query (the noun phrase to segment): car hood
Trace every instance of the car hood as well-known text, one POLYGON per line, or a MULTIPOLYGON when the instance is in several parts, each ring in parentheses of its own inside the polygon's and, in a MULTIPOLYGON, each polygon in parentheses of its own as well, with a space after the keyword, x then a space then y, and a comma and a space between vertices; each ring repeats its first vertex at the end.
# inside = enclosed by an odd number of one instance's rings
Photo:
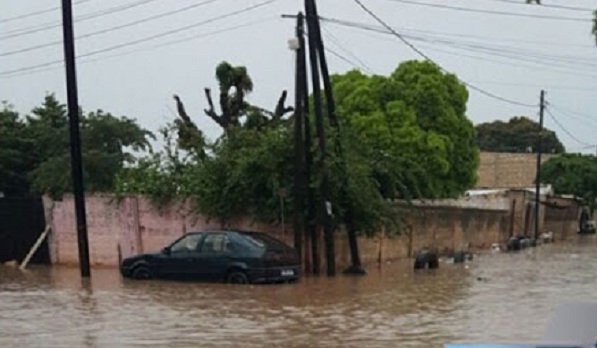
POLYGON ((134 256, 128 257, 123 259, 121 265, 124 266, 129 266, 137 262, 137 261, 144 260, 157 256, 160 253, 145 253, 143 254, 139 254, 134 256))

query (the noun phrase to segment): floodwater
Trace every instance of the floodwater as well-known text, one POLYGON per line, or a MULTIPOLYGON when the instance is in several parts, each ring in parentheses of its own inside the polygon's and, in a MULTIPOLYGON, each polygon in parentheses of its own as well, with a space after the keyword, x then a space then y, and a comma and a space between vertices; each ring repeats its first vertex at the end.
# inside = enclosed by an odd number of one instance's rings
POLYGON ((548 245, 515 254, 491 254, 479 256, 467 266, 444 264, 437 271, 414 274, 409 263, 385 264, 381 270, 372 268, 368 277, 306 278, 296 284, 264 286, 230 286, 156 281, 140 282, 121 279, 116 269, 94 270, 91 283, 81 283, 77 269, 35 267, 24 273, 14 268, 0 267, 0 347, 321 347, 441 347, 445 343, 527 342, 540 339, 553 310, 558 303, 574 301, 597 301, 597 243, 591 239, 583 239, 570 244, 548 245))

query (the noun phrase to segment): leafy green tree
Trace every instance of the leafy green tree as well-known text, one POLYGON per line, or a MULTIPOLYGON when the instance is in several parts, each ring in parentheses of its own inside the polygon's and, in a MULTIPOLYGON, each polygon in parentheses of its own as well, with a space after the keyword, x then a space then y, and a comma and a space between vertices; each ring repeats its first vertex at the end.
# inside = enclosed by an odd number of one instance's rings
POLYGON ((0 112, 0 192, 6 195, 26 195, 29 190, 27 175, 34 161, 32 154, 32 143, 29 138, 25 136, 25 124, 19 117, 18 113, 8 104, 4 103, 0 112))
POLYGON ((448 197, 457 196, 476 183, 476 169, 478 165, 478 151, 473 142, 475 134, 472 124, 465 115, 468 96, 466 88, 452 75, 442 73, 436 66, 428 62, 410 61, 401 64, 390 76, 367 76, 357 71, 335 76, 333 80, 338 107, 338 114, 345 126, 352 129, 359 135, 360 139, 371 151, 368 157, 374 170, 374 175, 380 183, 382 192, 386 198, 403 197, 410 194, 414 197, 448 197))
MULTIPOLYGON (((7 137, 2 137, 3 146, 0 155, 7 157, 2 162, 2 167, 8 174, 1 173, 8 178, 5 185, 21 187, 20 194, 28 192, 58 196, 71 190, 69 125, 66 107, 51 94, 46 96, 42 105, 33 109, 30 115, 20 122, 17 114, 6 107, 0 115, 0 121, 3 125, 0 131, 10 133, 7 137)), ((122 169, 125 162, 132 160, 131 151, 141 151, 149 148, 149 138, 154 137, 151 133, 139 127, 134 120, 123 117, 116 117, 100 110, 86 114, 81 111, 81 123, 82 151, 86 191, 94 192, 113 191, 115 175, 122 169)))
POLYGON ((564 154, 557 157, 551 158, 542 165, 542 181, 543 183, 552 185, 556 193, 561 194, 571 194, 583 199, 586 204, 593 208, 596 208, 597 192, 597 159, 594 155, 571 154, 564 154))
MULTIPOLYGON (((422 62, 408 62, 400 65, 391 76, 367 76, 355 71, 333 77, 334 91, 338 107, 340 131, 336 132, 326 124, 329 174, 334 225, 339 227, 345 224, 348 211, 352 213, 352 227, 363 234, 377 233, 383 225, 389 233, 397 231, 400 220, 392 200, 396 198, 435 197, 454 197, 474 184, 479 151, 474 146, 474 128, 465 115, 468 94, 465 87, 459 84, 454 76, 444 74, 433 65, 422 62), (342 153, 333 150, 342 147, 342 153)), ((225 222, 239 215, 251 216, 258 220, 270 222, 280 219, 279 188, 286 188, 286 215, 294 209, 293 184, 294 163, 292 120, 281 117, 289 110, 284 107, 285 92, 273 112, 245 102, 236 122, 213 142, 208 142, 186 112, 179 98, 175 97, 180 116, 176 123, 164 133, 171 141, 175 148, 143 160, 134 167, 125 169, 117 179, 117 189, 123 193, 143 193, 152 195, 160 201, 172 199, 175 191, 179 197, 192 199, 199 212, 225 222), (189 151, 189 157, 183 158, 178 150, 192 150, 197 144, 201 151, 189 151), (181 124, 188 128, 181 133, 181 124)), ((320 178, 317 170, 317 140, 313 138, 311 152, 315 156, 310 185, 317 196, 320 178)), ((227 89, 229 79, 216 72, 216 78, 228 96, 227 100, 233 99, 234 92, 227 89)), ((245 69, 225 68, 227 72, 234 71, 246 74, 245 69)), ((314 127, 314 115, 309 113, 309 124, 314 127)))
POLYGON ((526 117, 513 117, 508 122, 498 121, 476 125, 477 137, 477 144, 482 151, 494 152, 517 153, 521 153, 534 152, 540 136, 542 140, 542 152, 547 153, 562 153, 566 150, 554 131, 544 129, 541 133, 539 124, 526 117))

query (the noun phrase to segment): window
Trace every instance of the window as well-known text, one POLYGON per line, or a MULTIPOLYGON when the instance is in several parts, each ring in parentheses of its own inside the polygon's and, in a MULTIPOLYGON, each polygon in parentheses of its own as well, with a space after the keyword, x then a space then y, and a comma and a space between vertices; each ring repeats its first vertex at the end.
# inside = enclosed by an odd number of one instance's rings
POLYGON ((222 253, 229 252, 233 251, 233 246, 228 237, 224 234, 208 234, 205 238, 200 252, 209 253, 222 253))
POLYGON ((170 249, 171 253, 182 253, 198 251, 197 250, 199 242, 203 236, 200 234, 191 234, 181 239, 172 245, 170 249))

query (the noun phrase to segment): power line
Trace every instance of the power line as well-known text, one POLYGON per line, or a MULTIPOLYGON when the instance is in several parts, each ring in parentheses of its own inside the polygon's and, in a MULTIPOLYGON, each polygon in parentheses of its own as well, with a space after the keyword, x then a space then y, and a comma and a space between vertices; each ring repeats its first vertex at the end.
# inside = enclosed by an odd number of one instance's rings
POLYGON ((550 117, 562 131, 566 133, 569 137, 581 145, 592 146, 592 144, 580 140, 563 126, 551 112, 549 109, 545 109, 547 113, 550 117))
POLYGON ((356 61, 361 68, 369 73, 373 73, 373 70, 363 61, 355 54, 349 50, 344 47, 344 46, 338 38, 329 30, 324 26, 322 26, 322 28, 325 32, 329 38, 332 43, 334 44, 341 50, 346 54, 356 61))
POLYGON ((544 86, 528 84, 520 83, 515 83, 496 81, 475 81, 475 82, 484 84, 501 85, 505 86, 522 87, 530 88, 535 89, 545 88, 547 90, 567 90, 580 91, 593 92, 597 92, 597 87, 587 87, 565 86, 544 86))
MULTIPOLYGON (((78 58, 82 58, 99 54, 115 50, 117 49, 150 41, 166 36, 189 30, 197 27, 240 14, 245 13, 270 4, 279 0, 269 0, 243 8, 239 10, 235 11, 203 21, 164 32, 139 39, 130 41, 98 50, 89 52, 78 56, 78 58)), ((16 73, 23 72, 39 68, 42 68, 62 63, 62 60, 55 60, 48 62, 7 71, 0 72, 0 77, 9 76, 16 73)))
MULTIPOLYGON (((2 19, 0 19, 0 23, 6 23, 21 19, 27 18, 39 15, 56 11, 61 9, 60 5, 55 7, 49 8, 46 9, 28 13, 21 15, 16 16, 2 19)), ((88 2, 93 0, 81 0, 74 2, 74 4, 76 5, 88 2)))
MULTIPOLYGON (((419 41, 439 44, 462 50, 478 52, 491 55, 492 57, 499 56, 511 60, 528 62, 561 69, 565 69, 567 74, 577 72, 581 73, 585 77, 597 68, 597 64, 588 58, 583 58, 571 56, 553 56, 538 52, 529 51, 524 49, 499 45, 491 46, 464 41, 460 42, 438 38, 431 36, 412 35, 402 34, 403 37, 414 41, 419 41), (582 66, 589 68, 589 70, 578 70, 582 66)), ((324 18, 325 21, 333 24, 370 31, 383 34, 393 34, 392 32, 377 26, 373 26, 360 23, 329 18, 324 18)), ((434 46, 428 50, 443 52, 447 54, 458 55, 475 59, 489 61, 510 65, 514 64, 500 62, 490 59, 442 50, 434 46)), ((552 71, 563 73, 563 71, 552 69, 552 71)), ((518 64, 514 66, 520 67, 522 65, 518 64)))
MULTIPOLYGON (((157 0, 138 0, 138 1, 131 3, 112 7, 84 15, 74 20, 74 22, 80 22, 104 16, 134 8, 157 0)), ((61 27, 62 23, 60 21, 56 22, 51 22, 39 25, 23 28, 5 32, 0 38, 2 40, 16 38, 35 33, 44 31, 55 28, 61 27)))
POLYGON ((557 108, 550 104, 550 105, 554 110, 558 110, 560 114, 573 119, 584 122, 587 124, 591 125, 593 127, 597 127, 597 123, 594 122, 596 121, 592 119, 587 117, 588 118, 583 117, 570 113, 563 112, 557 108))
POLYGON ((551 107, 556 110, 563 114, 568 114, 568 116, 572 115, 576 115, 576 117, 586 118, 587 119, 591 120, 595 119, 597 115, 592 116, 587 114, 582 113, 565 108, 556 105, 550 104, 551 107))
POLYGON ((545 8, 560 9, 573 11, 584 12, 589 12, 591 13, 595 10, 589 8, 572 6, 561 5, 547 4, 531 4, 524 2, 520 0, 485 0, 488 1, 499 2, 512 4, 517 5, 521 5, 541 7, 545 8))
POLYGON ((497 15, 520 17, 532 18, 541 19, 560 20, 564 21, 587 22, 591 22, 592 20, 588 18, 580 18, 566 17, 523 13, 492 10, 487 10, 456 6, 422 2, 407 0, 387 0, 390 1, 413 5, 436 8, 461 11, 465 12, 478 13, 497 15))
MULTIPOLYGON (((354 0, 359 6, 379 23, 389 30, 392 34, 398 38, 405 44, 422 57, 435 65, 440 69, 447 73, 451 73, 445 69, 411 43, 379 17, 362 3, 361 0, 354 0)), ((509 104, 527 107, 536 107, 536 105, 523 103, 511 100, 497 95, 475 86, 459 79, 463 84, 472 89, 480 93, 489 97, 509 104)))
MULTIPOLYGON (((116 26, 77 36, 75 40, 78 40, 118 30, 155 20, 167 17, 168 16, 180 13, 212 3, 218 0, 208 0, 163 13, 155 15, 131 22, 116 26)), ((59 40, 55 41, 11 51, 0 53, 0 57, 8 56, 53 46, 61 45, 63 41, 59 40)))
MULTIPOLYGON (((580 44, 544 41, 530 40, 526 40, 515 38, 510 38, 486 36, 470 34, 454 33, 441 32, 426 30, 414 29, 398 28, 403 32, 408 32, 424 34, 429 34, 433 36, 442 36, 480 40, 484 42, 491 41, 499 41, 520 43, 527 44, 544 45, 552 47, 557 46, 576 47, 590 49, 594 51, 595 47, 594 45, 580 44)), ((331 23, 350 27, 354 26, 360 27, 364 29, 376 31, 374 29, 379 27, 362 23, 351 21, 327 17, 321 17, 321 20, 331 23)), ((387 30, 382 32, 387 33, 387 30)))
POLYGON ((358 63, 357 65, 356 63, 345 57, 339 53, 328 47, 325 47, 325 50, 334 56, 343 61, 349 65, 353 67, 358 67, 358 63))
MULTIPOLYGON (((107 56, 104 56, 93 59, 82 60, 79 64, 83 64, 101 61, 108 59, 120 57, 139 52, 147 51, 163 47, 169 46, 202 38, 209 37, 219 34, 251 26, 264 23, 272 19, 277 19, 278 15, 273 17, 265 18, 217 30, 187 37, 181 39, 173 40, 147 47, 140 48, 107 56)), ((8 78, 14 77, 25 76, 58 69, 62 68, 62 65, 49 67, 40 68, 19 73, 9 75, 8 78)))

